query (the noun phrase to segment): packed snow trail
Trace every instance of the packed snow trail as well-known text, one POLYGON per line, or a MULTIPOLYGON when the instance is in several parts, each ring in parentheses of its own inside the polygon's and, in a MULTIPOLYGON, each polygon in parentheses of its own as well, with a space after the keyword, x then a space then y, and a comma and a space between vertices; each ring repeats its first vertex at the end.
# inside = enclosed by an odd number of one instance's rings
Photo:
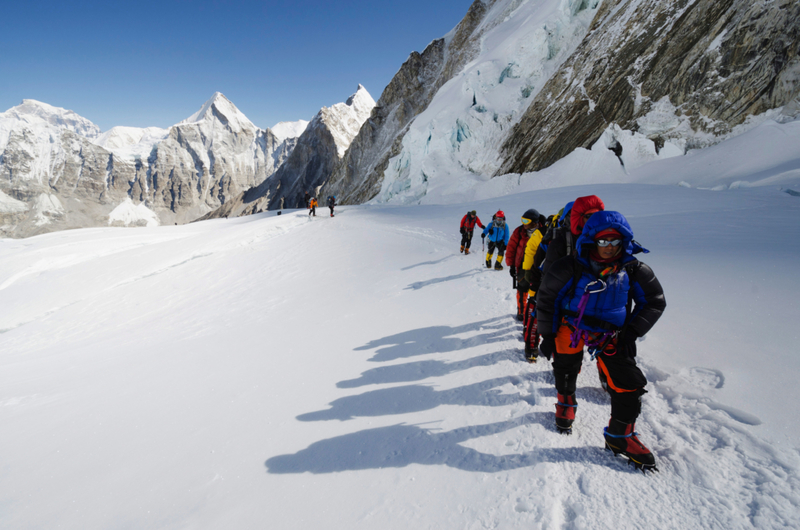
POLYGON ((800 516, 800 465, 796 373, 800 373, 796 261, 800 251, 800 199, 766 188, 713 192, 668 186, 576 186, 452 206, 340 207, 335 218, 291 211, 172 227, 66 231, 24 240, 0 240, 0 528, 409 528, 779 528, 795 526, 800 516), (646 477, 603 449, 602 434, 610 409, 593 364, 586 359, 578 383, 579 408, 572 436, 558 436, 553 426, 555 394, 549 362, 525 363, 508 271, 485 270, 477 235, 470 256, 459 255, 458 222, 468 209, 486 218, 503 208, 512 226, 530 206, 551 214, 575 197, 595 193, 629 218, 637 240, 652 251, 641 259, 652 266, 664 287, 669 307, 639 347, 639 362, 650 382, 637 430, 658 461, 660 473, 646 477))

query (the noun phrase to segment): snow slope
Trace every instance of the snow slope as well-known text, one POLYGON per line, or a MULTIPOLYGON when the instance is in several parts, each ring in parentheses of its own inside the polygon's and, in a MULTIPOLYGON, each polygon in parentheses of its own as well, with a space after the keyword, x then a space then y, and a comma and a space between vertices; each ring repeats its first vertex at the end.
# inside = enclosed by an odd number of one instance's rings
POLYGON ((334 218, 297 211, 151 228, 100 228, 65 231, 22 240, 0 241, 0 527, 18 529, 213 528, 521 528, 787 528, 800 521, 800 414, 793 404, 800 396, 796 380, 799 307, 800 199, 770 186, 711 191, 676 186, 592 185, 529 192, 450 205, 341 207, 334 218), (650 381, 637 431, 658 458, 659 474, 645 477, 602 449, 602 429, 608 420, 609 403, 588 358, 578 382, 579 409, 573 437, 559 436, 552 427, 555 396, 549 362, 523 363, 520 325, 514 318, 510 276, 483 268, 478 237, 469 256, 458 254, 458 221, 472 207, 485 222, 500 207, 512 220, 531 206, 549 214, 576 197, 592 193, 629 217, 638 241, 653 251, 644 257, 664 284, 668 305, 665 315, 639 345, 639 362, 650 381))

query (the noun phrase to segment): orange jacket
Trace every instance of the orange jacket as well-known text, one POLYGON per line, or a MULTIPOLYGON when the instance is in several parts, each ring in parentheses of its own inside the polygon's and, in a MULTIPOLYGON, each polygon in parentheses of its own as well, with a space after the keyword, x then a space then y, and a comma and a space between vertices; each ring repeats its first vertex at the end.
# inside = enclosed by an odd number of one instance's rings
POLYGON ((309 206, 310 208, 314 208, 318 205, 317 200, 312 198, 310 202, 309 201, 309 206))

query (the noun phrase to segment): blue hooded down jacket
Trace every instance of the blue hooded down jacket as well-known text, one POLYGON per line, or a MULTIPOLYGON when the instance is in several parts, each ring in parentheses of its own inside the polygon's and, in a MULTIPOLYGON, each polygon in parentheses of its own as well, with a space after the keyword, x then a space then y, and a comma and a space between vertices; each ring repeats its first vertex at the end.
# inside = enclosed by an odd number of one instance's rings
POLYGON ((623 215, 612 210, 595 213, 588 221, 576 243, 576 254, 561 259, 552 265, 543 279, 537 297, 537 314, 540 332, 544 335, 556 333, 563 319, 570 325, 592 332, 600 332, 620 330, 626 325, 638 336, 644 335, 658 319, 666 306, 661 286, 650 268, 632 255, 647 251, 634 241, 632 229, 623 215), (596 271, 607 267, 593 267, 589 255, 594 245, 594 239, 597 234, 609 228, 619 232, 623 239, 623 251, 620 255, 617 269, 603 277, 596 271), (583 317, 578 321, 580 301, 586 292, 588 296, 583 317))
POLYGON ((488 241, 492 241, 496 243, 502 241, 506 245, 508 244, 510 236, 509 228, 504 219, 503 220, 502 226, 498 226, 498 222, 496 218, 488 225, 487 225, 482 234, 486 237, 488 241))

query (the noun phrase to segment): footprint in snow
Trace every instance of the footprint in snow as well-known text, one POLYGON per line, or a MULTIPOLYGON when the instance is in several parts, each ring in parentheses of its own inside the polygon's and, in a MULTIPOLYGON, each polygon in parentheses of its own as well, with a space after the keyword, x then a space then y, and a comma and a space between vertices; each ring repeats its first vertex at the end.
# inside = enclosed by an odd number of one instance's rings
POLYGON ((719 370, 700 367, 694 367, 689 369, 687 376, 687 379, 695 385, 708 388, 714 388, 718 389, 723 388, 725 380, 723 373, 719 370))

